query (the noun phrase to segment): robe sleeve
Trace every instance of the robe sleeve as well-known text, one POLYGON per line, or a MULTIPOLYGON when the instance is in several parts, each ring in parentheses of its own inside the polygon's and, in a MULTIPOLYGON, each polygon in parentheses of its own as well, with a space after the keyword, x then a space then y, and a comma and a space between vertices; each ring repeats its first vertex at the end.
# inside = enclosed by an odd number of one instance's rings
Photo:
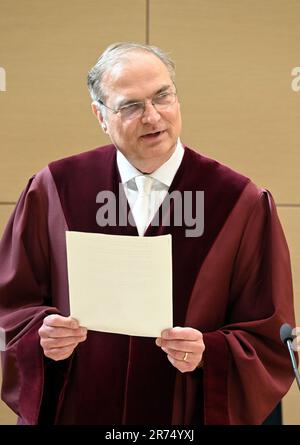
POLYGON ((254 424, 261 424, 288 390, 294 378, 287 351, 280 339, 279 331, 282 323, 287 322, 294 326, 293 297, 290 261, 288 249, 273 199, 269 192, 264 191, 260 195, 248 219, 233 263, 225 325, 217 331, 204 334, 204 341, 206 345, 204 372, 204 415, 205 423, 254 424))
POLYGON ((177 410, 174 415, 174 422, 190 423, 198 403, 197 394, 201 393, 203 397, 203 406, 198 411, 202 416, 195 422, 209 425, 224 424, 246 424, 250 425, 261 424, 285 395, 293 382, 294 376, 287 348, 282 344, 279 333, 281 325, 286 322, 295 327, 291 270, 289 252, 273 199, 269 191, 257 189, 252 183, 242 196, 223 227, 199 273, 192 297, 185 325, 190 326, 202 331, 205 345, 203 369, 177 376, 178 397, 176 403, 177 410))
POLYGON ((5 352, 1 352, 1 358, 3 375, 2 398, 13 411, 21 418, 23 423, 34 424, 38 423, 39 412, 43 394, 45 363, 43 351, 40 345, 38 331, 44 317, 52 313, 59 313, 58 308, 52 307, 51 294, 51 282, 49 244, 47 218, 48 197, 39 178, 33 177, 22 194, 4 232, 0 245, 0 325, 5 352))

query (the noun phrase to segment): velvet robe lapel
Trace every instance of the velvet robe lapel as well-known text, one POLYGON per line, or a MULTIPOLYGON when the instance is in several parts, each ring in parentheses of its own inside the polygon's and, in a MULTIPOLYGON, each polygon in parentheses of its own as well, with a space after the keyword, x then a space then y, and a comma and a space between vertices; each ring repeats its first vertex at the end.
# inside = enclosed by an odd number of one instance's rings
MULTIPOLYGON (((79 155, 53 162, 49 166, 51 172, 57 188, 69 230, 86 232, 103 233, 121 235, 138 235, 136 228, 128 225, 124 227, 114 226, 101 227, 97 224, 96 215, 100 205, 96 202, 96 198, 99 192, 104 191, 108 191, 113 192, 117 203, 119 199, 119 185, 121 181, 116 162, 116 149, 111 145, 89 151, 79 155)), ((127 212, 130 210, 127 202, 127 212)))

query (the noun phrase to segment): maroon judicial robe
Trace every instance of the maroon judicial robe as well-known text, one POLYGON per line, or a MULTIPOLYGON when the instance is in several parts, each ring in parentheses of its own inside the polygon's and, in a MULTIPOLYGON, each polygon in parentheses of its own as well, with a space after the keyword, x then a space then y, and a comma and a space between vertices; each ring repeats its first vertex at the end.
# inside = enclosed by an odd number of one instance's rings
POLYGON ((204 191, 205 201, 204 215, 205 221, 204 233, 197 238, 185 236, 186 227, 149 226, 145 237, 172 233, 173 267, 173 302, 174 326, 194 327, 204 333, 204 368, 188 373, 180 373, 168 361, 165 353, 155 345, 155 339, 89 331, 87 340, 77 347, 71 358, 58 362, 45 358, 39 342, 38 330, 45 316, 52 313, 69 314, 65 230, 138 236, 136 227, 98 227, 96 220, 97 209, 96 196, 100 190, 112 190, 118 197, 120 178, 117 167, 115 148, 111 145, 54 162, 30 179, 6 228, 0 247, 0 325, 6 332, 7 350, 2 355, 3 377, 2 398, 18 415, 22 424, 30 424, 260 424, 288 390, 293 380, 288 354, 279 337, 279 328, 284 321, 294 325, 293 302, 289 254, 273 200, 268 191, 259 189, 247 178, 218 163, 186 147, 184 156, 169 191, 204 191))

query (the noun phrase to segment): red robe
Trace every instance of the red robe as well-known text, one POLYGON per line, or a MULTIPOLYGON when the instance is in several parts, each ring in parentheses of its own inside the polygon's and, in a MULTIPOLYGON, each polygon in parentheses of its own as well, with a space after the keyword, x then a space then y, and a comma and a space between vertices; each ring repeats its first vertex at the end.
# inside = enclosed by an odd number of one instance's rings
POLYGON ((279 337, 280 325, 285 322, 295 325, 289 253, 272 197, 268 191, 259 189, 247 178, 218 163, 187 148, 169 191, 204 191, 204 234, 197 238, 185 236, 186 227, 148 226, 145 237, 171 233, 173 254, 173 303, 174 325, 193 327, 204 333, 204 367, 189 373, 180 373, 169 362, 164 352, 155 345, 155 339, 89 331, 87 340, 78 346, 70 359, 56 362, 44 357, 39 341, 38 330, 45 315, 53 313, 69 315, 65 230, 138 236, 135 226, 98 227, 96 220, 97 209, 96 196, 100 190, 112 190, 118 197, 120 178, 116 161, 116 149, 110 145, 52 163, 29 181, 6 228, 0 247, 0 326, 6 330, 7 351, 2 354, 3 377, 2 398, 18 415, 24 424, 199 424, 261 424, 288 390, 293 380, 288 354, 279 337))

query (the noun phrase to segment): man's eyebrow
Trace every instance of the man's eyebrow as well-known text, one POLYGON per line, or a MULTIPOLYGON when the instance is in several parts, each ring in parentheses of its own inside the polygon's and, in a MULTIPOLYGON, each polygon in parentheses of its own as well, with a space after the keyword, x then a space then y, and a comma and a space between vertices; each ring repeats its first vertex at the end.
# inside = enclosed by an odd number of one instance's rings
POLYGON ((125 106, 130 105, 134 103, 141 102, 141 100, 135 99, 124 99, 120 101, 118 105, 118 108, 124 107, 125 106))
POLYGON ((165 85, 161 87, 154 95, 154 96, 157 95, 158 95, 170 89, 171 87, 171 85, 165 85))
MULTIPOLYGON (((128 99, 124 98, 124 99, 120 101, 117 108, 119 108, 136 103, 143 102, 143 100, 139 99, 128 99)), ((154 96, 158 95, 166 91, 171 88, 171 85, 164 85, 152 95, 154 96)))

